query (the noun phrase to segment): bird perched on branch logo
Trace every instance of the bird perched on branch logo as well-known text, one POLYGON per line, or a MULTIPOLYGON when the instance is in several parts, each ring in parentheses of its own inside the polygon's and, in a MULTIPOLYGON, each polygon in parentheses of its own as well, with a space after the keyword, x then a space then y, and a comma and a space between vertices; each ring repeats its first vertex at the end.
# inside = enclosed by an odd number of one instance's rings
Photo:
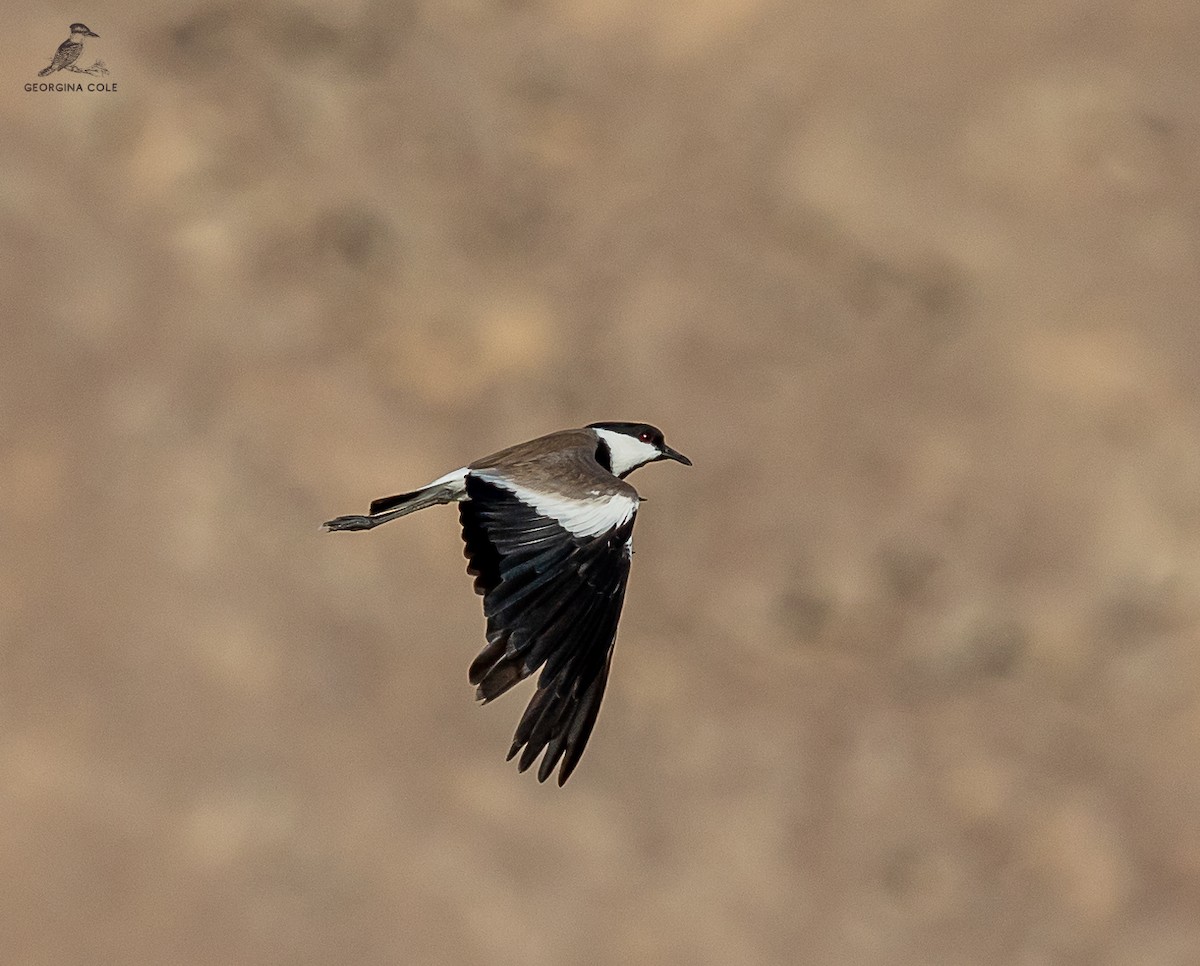
MULTIPOLYGON (((88 37, 98 38, 100 36, 81 23, 73 23, 70 27, 70 36, 58 48, 54 55, 51 64, 39 72, 38 76, 45 76, 61 70, 70 70, 74 72, 89 72, 95 68, 84 71, 74 66, 82 53, 83 47, 83 38, 88 37)), ((100 72, 107 73, 100 64, 100 72)))

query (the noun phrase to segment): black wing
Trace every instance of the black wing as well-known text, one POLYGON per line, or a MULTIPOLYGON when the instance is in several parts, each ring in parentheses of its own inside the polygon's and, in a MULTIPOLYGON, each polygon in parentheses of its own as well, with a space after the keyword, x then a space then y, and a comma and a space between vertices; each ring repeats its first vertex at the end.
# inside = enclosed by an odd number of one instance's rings
POLYGON ((517 766, 523 772, 546 750, 537 775, 544 782, 561 759, 558 783, 564 784, 581 757, 598 713, 604 691, 629 571, 634 513, 621 526, 594 536, 578 537, 498 486, 468 474, 466 484, 468 499, 459 504, 469 573, 476 576, 475 590, 484 597, 488 644, 470 666, 469 677, 482 701, 489 702, 542 667, 536 691, 518 726, 508 759, 524 748, 517 766))

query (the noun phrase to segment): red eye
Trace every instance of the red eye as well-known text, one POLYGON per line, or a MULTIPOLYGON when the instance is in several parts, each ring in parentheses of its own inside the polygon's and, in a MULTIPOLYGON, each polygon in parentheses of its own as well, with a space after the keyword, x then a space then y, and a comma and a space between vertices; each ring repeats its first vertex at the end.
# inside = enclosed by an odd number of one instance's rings
POLYGON ((645 442, 649 442, 651 438, 651 434, 648 432, 642 432, 639 436, 639 440, 645 442))

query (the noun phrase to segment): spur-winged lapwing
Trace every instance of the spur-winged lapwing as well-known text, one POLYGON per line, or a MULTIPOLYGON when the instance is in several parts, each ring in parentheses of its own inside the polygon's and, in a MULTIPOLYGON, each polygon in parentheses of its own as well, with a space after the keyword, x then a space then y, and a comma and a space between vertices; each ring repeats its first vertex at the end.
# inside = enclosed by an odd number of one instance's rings
POLYGON ((519 723, 508 759, 521 752, 518 769, 524 771, 545 751, 537 776, 543 782, 561 761, 557 783, 564 784, 583 754, 603 697, 631 562, 633 526, 640 498, 625 477, 644 464, 668 458, 690 466, 690 460, 666 444, 661 430, 644 423, 598 422, 584 428, 561 431, 510 447, 448 474, 417 490, 372 501, 368 515, 344 515, 324 524, 327 530, 366 530, 426 507, 458 502, 468 567, 487 619, 486 646, 470 666, 468 678, 485 704, 541 669, 535 693, 519 723))

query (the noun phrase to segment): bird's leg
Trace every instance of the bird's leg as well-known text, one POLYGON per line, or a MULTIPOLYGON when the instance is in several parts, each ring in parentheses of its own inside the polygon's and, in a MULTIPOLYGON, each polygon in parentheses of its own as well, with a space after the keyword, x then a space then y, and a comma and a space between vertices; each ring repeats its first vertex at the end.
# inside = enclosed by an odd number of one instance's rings
POLYGON ((450 491, 444 487, 427 492, 415 499, 411 499, 399 507, 371 515, 348 515, 340 516, 322 525, 327 531, 353 530, 367 530, 432 505, 450 502, 452 498, 450 491))
POLYGON ((428 507, 457 501, 465 496, 465 491, 453 483, 440 482, 424 489, 375 501, 373 505, 378 512, 366 515, 347 515, 338 517, 322 525, 329 531, 370 529, 379 525, 428 507), (386 506, 387 510, 379 510, 379 506, 386 506), (393 505, 398 500, 400 505, 393 505))

